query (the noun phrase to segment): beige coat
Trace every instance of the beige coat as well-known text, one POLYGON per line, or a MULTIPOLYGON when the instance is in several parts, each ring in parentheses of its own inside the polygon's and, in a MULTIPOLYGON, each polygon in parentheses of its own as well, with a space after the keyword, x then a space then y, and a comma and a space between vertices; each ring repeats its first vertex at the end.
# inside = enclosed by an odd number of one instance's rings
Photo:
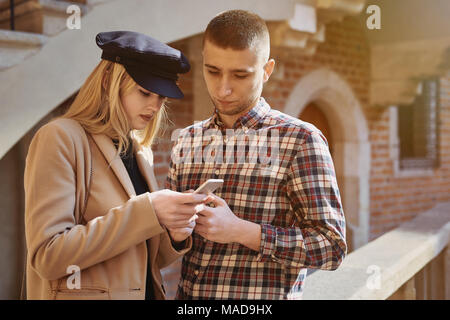
MULTIPOLYGON (((133 186, 122 160, 115 156, 116 150, 112 140, 104 135, 86 136, 79 122, 68 119, 57 119, 39 129, 30 146, 26 161, 25 178, 25 223, 27 250, 27 299, 144 299, 147 262, 149 256, 156 299, 164 299, 164 291, 160 269, 168 265, 185 253, 191 247, 192 241, 189 237, 186 249, 179 252, 174 249, 167 232, 158 222, 148 193, 136 196, 133 186), (67 283, 77 284, 70 266, 80 267, 81 289, 69 289, 67 283), (85 201, 90 176, 91 180, 87 205, 85 201), (82 208, 86 208, 83 221, 79 224, 82 208)), ((153 172, 153 157, 150 149, 141 147, 135 142, 135 155, 141 172, 153 192, 157 188, 153 172)))

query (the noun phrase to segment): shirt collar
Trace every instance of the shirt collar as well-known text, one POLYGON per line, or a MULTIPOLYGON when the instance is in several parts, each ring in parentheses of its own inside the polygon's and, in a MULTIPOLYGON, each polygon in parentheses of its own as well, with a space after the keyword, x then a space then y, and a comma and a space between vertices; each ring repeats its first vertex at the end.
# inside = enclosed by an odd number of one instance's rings
MULTIPOLYGON (((262 120, 271 109, 269 105, 262 96, 260 97, 258 102, 253 108, 236 120, 234 124, 232 129, 236 129, 242 127, 248 128, 252 128, 262 120)), ((223 129, 225 124, 220 120, 220 116, 216 108, 213 115, 210 119, 210 121, 206 123, 207 128, 213 126, 220 128, 218 129, 223 129)))

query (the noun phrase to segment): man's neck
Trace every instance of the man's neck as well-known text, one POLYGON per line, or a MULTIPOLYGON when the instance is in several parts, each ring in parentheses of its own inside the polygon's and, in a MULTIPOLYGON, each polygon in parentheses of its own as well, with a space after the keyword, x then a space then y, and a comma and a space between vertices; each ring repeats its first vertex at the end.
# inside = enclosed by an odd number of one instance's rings
POLYGON ((220 119, 226 129, 230 129, 233 128, 234 125, 237 120, 242 116, 247 113, 256 106, 259 101, 259 97, 252 105, 243 111, 238 114, 233 115, 229 115, 223 114, 219 112, 220 119))

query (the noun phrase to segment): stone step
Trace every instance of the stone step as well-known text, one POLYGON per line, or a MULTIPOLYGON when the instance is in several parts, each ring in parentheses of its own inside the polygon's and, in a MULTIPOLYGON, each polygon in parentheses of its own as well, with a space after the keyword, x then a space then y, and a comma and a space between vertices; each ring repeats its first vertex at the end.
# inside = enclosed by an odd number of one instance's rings
POLYGON ((43 45, 47 42, 48 38, 47 36, 40 34, 25 32, 5 30, 0 30, 0 71, 8 68, 20 63, 28 57, 39 51, 43 45))
POLYGON ((67 13, 67 8, 72 5, 75 5, 79 7, 81 16, 84 16, 89 10, 89 4, 84 4, 76 2, 55 0, 40 0, 43 12, 43 33, 48 36, 53 36, 63 31, 67 28, 66 24, 68 19, 72 13, 67 13))
POLYGON ((54 0, 40 0, 37 4, 43 13, 43 26, 44 34, 29 32, 5 30, 0 29, 0 71, 7 69, 20 63, 32 55, 38 52, 47 41, 49 36, 55 35, 62 31, 66 28, 66 21, 69 16, 66 12, 68 6, 73 5, 77 5, 80 9, 81 17, 93 7, 113 0, 81 0, 78 2, 54 0))

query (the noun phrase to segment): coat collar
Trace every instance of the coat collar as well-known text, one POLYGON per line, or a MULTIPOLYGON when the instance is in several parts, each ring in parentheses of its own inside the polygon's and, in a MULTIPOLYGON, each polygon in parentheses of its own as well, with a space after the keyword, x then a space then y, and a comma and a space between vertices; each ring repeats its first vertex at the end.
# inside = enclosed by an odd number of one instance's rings
MULTIPOLYGON (((128 195, 131 198, 137 195, 136 194, 133 185, 123 162, 118 154, 113 142, 111 138, 104 134, 92 134, 93 139, 104 156, 106 160, 128 195)), ((133 148, 140 171, 149 186, 151 192, 159 190, 153 170, 153 157, 150 148, 144 148, 133 137, 133 148)))
POLYGON ((156 178, 154 174, 153 159, 153 155, 152 151, 150 147, 144 147, 140 144, 139 144, 137 140, 133 138, 133 143, 134 153, 136 156, 137 162, 141 173, 146 181, 149 188, 152 193, 159 190, 158 184, 156 178))

